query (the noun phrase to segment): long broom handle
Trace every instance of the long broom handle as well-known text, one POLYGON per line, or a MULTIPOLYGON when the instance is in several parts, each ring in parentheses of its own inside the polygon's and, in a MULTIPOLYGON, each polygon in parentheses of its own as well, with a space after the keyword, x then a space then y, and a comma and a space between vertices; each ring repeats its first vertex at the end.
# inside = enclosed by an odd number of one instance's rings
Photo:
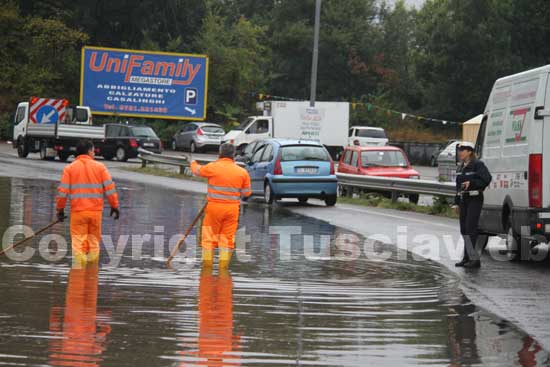
POLYGON ((13 245, 1 251, 0 252, 0 256, 13 249, 36 237, 37 236, 55 225, 61 222, 58 218, 57 220, 51 223, 45 227, 36 232, 31 236, 27 237, 13 245))
POLYGON ((207 204, 207 202, 202 208, 188 228, 186 232, 178 242, 167 261, 167 266, 170 267, 170 265, 174 257, 176 256, 184 242, 198 222, 203 215, 205 211, 207 204))

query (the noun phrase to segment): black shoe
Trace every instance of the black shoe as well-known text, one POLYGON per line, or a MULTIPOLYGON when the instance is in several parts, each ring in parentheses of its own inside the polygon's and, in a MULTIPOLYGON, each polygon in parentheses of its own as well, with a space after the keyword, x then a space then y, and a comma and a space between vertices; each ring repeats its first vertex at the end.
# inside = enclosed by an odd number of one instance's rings
POLYGON ((463 260, 460 262, 455 264, 455 267, 464 267, 466 263, 470 262, 467 260, 463 260))
POLYGON ((481 262, 478 260, 474 260, 470 261, 465 264, 464 263, 464 268, 475 269, 480 268, 481 266, 481 262))

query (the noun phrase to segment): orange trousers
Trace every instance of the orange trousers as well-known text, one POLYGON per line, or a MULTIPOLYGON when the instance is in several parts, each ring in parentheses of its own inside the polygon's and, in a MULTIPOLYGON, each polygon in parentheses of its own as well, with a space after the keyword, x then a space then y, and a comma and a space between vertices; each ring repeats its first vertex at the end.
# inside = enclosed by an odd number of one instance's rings
POLYGON ((73 254, 74 257, 79 257, 87 254, 89 258, 96 258, 99 256, 101 235, 102 211, 79 211, 77 212, 71 212, 70 225, 71 238, 73 254))
POLYGON ((206 208, 205 215, 202 225, 202 229, 201 244, 202 248, 210 250, 218 247, 223 248, 234 249, 235 245, 235 234, 237 230, 239 217, 240 205, 211 202, 209 202, 206 208))

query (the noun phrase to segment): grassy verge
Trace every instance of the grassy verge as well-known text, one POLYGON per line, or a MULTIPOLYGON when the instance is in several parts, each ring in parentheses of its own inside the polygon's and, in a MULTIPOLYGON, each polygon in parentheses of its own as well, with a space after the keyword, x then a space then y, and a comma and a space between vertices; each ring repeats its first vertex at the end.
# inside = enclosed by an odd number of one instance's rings
POLYGON ((176 178, 185 180, 201 182, 206 182, 207 180, 203 178, 183 175, 176 172, 171 171, 153 166, 143 168, 141 167, 131 167, 123 168, 123 170, 150 175, 164 177, 176 178))
POLYGON ((390 209, 413 212, 450 218, 458 218, 458 216, 448 203, 445 197, 435 197, 433 206, 422 206, 403 201, 393 202, 389 199, 376 194, 363 194, 362 196, 357 198, 341 197, 337 198, 339 203, 348 204, 360 205, 379 208, 390 209))

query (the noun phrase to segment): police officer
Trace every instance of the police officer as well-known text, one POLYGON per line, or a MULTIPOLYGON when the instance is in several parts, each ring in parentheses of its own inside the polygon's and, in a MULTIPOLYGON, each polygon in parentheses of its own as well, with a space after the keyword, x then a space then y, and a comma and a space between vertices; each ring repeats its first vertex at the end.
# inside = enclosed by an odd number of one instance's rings
POLYGON ((464 242, 464 253, 462 261, 456 264, 456 267, 475 268, 480 268, 480 251, 476 248, 477 241, 479 236, 478 225, 479 220, 484 198, 483 192, 493 179, 484 163, 476 157, 474 150, 475 148, 474 144, 468 142, 464 142, 457 145, 458 157, 461 163, 460 167, 457 172, 456 184, 457 192, 455 202, 460 212, 460 227, 464 242))

